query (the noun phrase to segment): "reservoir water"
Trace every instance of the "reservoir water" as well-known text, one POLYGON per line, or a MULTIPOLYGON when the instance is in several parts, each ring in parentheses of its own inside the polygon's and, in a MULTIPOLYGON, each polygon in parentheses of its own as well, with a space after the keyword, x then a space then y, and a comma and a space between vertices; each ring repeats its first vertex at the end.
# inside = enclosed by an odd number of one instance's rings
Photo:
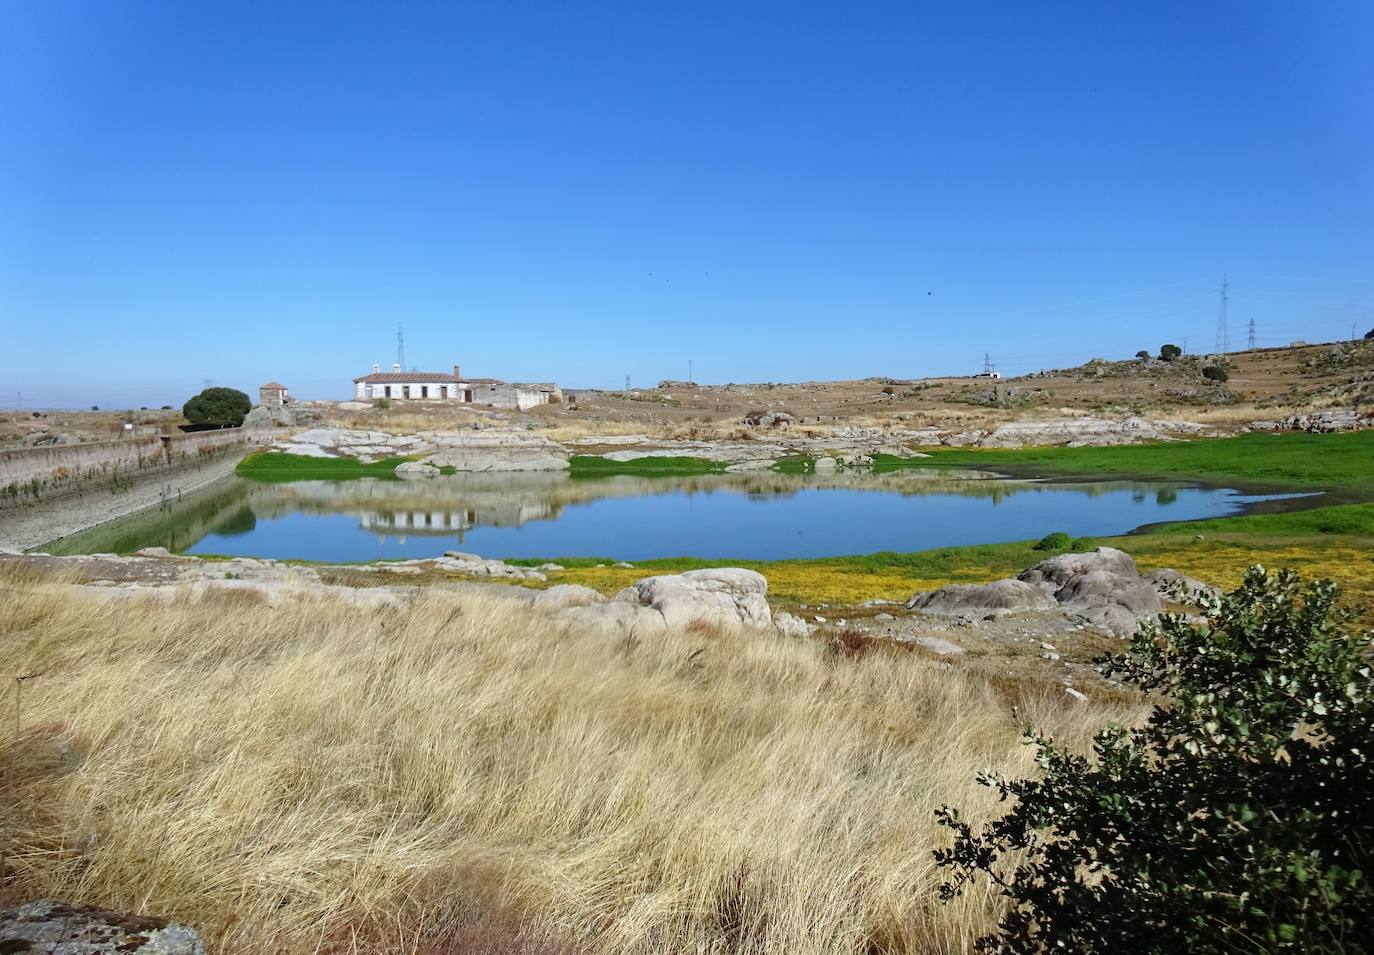
POLYGON ((1247 504, 1289 495, 1260 496, 1187 484, 1124 480, 1065 483, 1001 478, 969 472, 908 471, 877 474, 858 471, 826 475, 762 472, 681 477, 577 479, 561 473, 462 474, 416 481, 371 479, 270 484, 232 478, 192 498, 69 537, 49 548, 56 553, 127 552, 154 545, 185 553, 339 562, 432 557, 454 549, 499 558, 601 557, 629 561, 668 557, 780 559, 923 549, 1037 538, 1055 530, 1082 537, 1120 534, 1150 523, 1226 516, 1241 512, 1247 504))

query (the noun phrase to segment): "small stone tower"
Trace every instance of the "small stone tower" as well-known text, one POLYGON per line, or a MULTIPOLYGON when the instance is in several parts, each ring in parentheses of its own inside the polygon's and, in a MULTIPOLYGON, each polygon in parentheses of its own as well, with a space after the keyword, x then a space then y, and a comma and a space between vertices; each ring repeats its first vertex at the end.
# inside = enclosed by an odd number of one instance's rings
POLYGON ((285 386, 274 380, 260 386, 259 392, 260 396, 260 405, 265 408, 282 408, 291 402, 285 386))

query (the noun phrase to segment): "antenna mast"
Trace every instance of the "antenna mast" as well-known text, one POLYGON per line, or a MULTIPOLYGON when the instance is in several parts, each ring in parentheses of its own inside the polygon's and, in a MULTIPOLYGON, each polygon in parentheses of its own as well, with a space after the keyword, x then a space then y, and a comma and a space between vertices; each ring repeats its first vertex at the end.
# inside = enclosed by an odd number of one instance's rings
POLYGON ((401 369, 405 371, 406 365, 405 360, 404 345, 403 324, 398 322, 397 343, 397 362, 401 369))
POLYGON ((1254 351, 1256 345, 1256 328, 1255 321, 1252 317, 1249 321, 1248 330, 1248 350, 1254 351))
POLYGON ((1230 351, 1230 345, 1227 310, 1229 282, 1224 274, 1220 294, 1220 301, 1215 346, 1215 351, 1223 354, 1230 351))

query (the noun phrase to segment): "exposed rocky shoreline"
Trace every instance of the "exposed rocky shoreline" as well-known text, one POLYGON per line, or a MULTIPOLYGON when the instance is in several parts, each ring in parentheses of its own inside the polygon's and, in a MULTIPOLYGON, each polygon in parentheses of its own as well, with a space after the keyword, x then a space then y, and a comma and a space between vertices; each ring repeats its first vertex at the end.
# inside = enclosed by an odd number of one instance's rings
POLYGON ((658 438, 645 434, 583 437, 560 443, 530 430, 487 427, 396 435, 385 432, 328 427, 309 428, 273 445, 273 450, 305 457, 350 459, 366 464, 397 457, 413 458, 397 467, 396 476, 408 479, 431 477, 450 472, 548 471, 567 470, 574 455, 623 464, 649 458, 699 458, 722 464, 730 471, 765 470, 787 460, 806 459, 817 471, 870 466, 877 454, 901 458, 921 455, 920 447, 941 446, 1003 448, 1038 446, 1101 446, 1198 437, 1215 434, 1217 430, 1191 422, 1130 417, 1117 420, 1088 417, 1005 423, 986 429, 950 431, 933 428, 910 430, 843 426, 818 434, 790 427, 782 417, 772 417, 775 427, 762 426, 749 440, 701 440, 658 438))
MULTIPOLYGON (((53 573, 84 597, 96 599, 194 599, 214 593, 251 593, 272 604, 329 598, 367 607, 402 607, 432 590, 479 595, 551 612, 573 627, 619 636, 646 637, 697 624, 723 630, 775 630, 784 636, 803 637, 847 623, 816 614, 773 613, 764 576, 750 569, 723 567, 647 576, 609 597, 582 585, 556 582, 562 567, 552 563, 530 568, 454 551, 437 558, 344 565, 308 566, 254 558, 211 560, 175 555, 157 546, 126 556, 107 554, 67 557, 9 552, 0 554, 0 564, 11 562, 53 573)), ((954 584, 912 596, 904 605, 894 604, 868 622, 885 624, 872 632, 890 639, 923 644, 931 629, 947 629, 949 621, 976 626, 1015 616, 1048 633, 1087 628, 1106 635, 1126 637, 1173 602, 1191 602, 1213 591, 1208 585, 1164 569, 1141 575, 1129 554, 1105 546, 1092 552, 1064 554, 1045 559, 1014 578, 978 585, 954 584)))

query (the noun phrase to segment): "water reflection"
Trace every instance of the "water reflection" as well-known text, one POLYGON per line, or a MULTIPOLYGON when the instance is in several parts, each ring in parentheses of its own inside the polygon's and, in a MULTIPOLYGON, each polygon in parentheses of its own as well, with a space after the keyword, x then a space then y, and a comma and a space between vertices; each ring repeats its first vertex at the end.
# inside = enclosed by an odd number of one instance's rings
POLYGON ((1066 484, 1006 479, 977 472, 898 471, 878 474, 860 471, 801 475, 755 472, 676 477, 573 478, 564 473, 464 474, 420 480, 307 481, 266 485, 233 478, 166 511, 153 511, 66 539, 51 548, 58 553, 126 552, 154 544, 178 551, 340 561, 429 556, 457 546, 492 556, 603 556, 630 559, 681 555, 774 558, 923 548, 1030 538, 1059 529, 1078 536, 1121 533, 1145 523, 1226 515, 1255 499, 1227 490, 1156 482, 1106 481, 1066 484))

